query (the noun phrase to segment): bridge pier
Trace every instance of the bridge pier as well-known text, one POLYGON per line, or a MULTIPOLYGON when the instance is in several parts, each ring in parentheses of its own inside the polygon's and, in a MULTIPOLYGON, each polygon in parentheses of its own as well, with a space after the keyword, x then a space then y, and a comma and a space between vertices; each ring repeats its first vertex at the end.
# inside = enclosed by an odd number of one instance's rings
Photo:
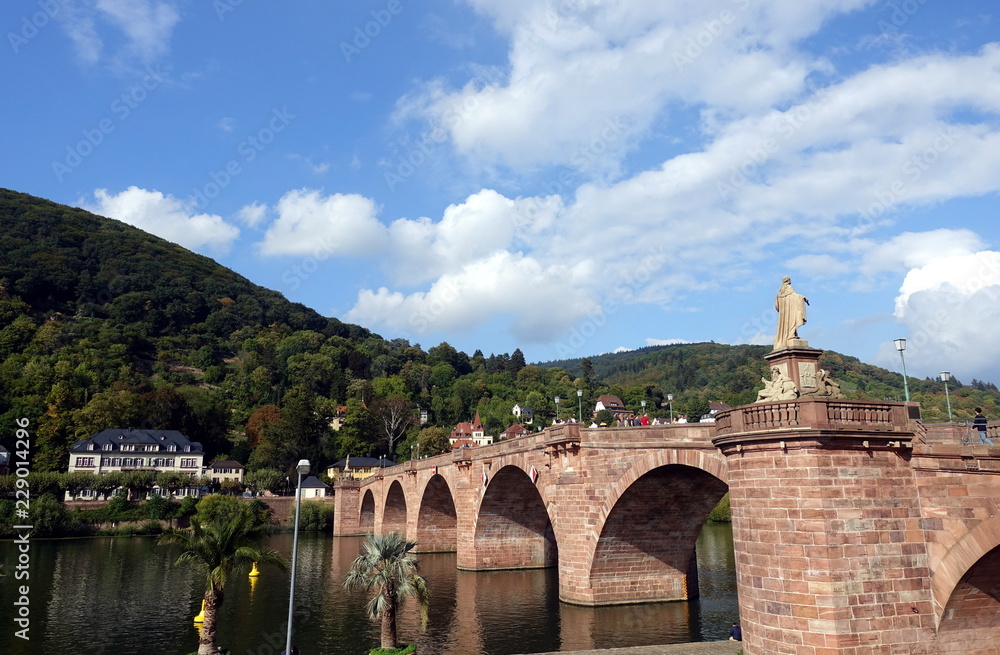
POLYGON ((930 574, 919 495, 909 462, 912 433, 903 403, 869 403, 837 400, 771 402, 735 408, 718 418, 720 435, 714 441, 727 458, 744 648, 748 655, 934 654, 935 624, 931 595, 930 574))

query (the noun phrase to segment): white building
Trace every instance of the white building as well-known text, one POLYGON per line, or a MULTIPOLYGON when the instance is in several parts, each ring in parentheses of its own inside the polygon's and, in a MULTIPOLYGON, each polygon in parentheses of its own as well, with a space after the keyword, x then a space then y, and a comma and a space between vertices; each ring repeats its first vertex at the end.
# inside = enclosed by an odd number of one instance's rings
MULTIPOLYGON (((205 474, 203 446, 175 430, 137 430, 120 428, 105 430, 85 440, 77 441, 70 450, 69 472, 82 472, 104 475, 111 472, 130 471, 176 472, 197 479, 205 474)), ((198 495, 196 489, 182 490, 182 494, 198 495)), ((84 492, 84 497, 88 497, 90 492, 84 492)))

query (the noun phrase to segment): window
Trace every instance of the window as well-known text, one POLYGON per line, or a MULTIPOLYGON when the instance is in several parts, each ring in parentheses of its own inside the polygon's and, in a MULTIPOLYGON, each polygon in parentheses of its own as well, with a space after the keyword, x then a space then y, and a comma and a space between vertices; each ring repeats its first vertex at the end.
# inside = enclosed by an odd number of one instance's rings
POLYGON ((124 451, 135 451, 135 445, 133 444, 123 444, 121 450, 124 451))
POLYGON ((197 467, 197 460, 194 458, 182 458, 180 461, 180 468, 193 468, 197 467))
POLYGON ((78 457, 75 464, 79 467, 94 467, 94 457, 78 457))
POLYGON ((112 458, 111 461, 111 466, 120 467, 122 466, 122 458, 112 458))
POLYGON ((105 451, 111 451, 113 447, 112 444, 105 444, 102 446, 102 450, 105 451))
POLYGON ((174 444, 170 444, 168 447, 168 451, 173 452, 174 452, 177 450, 177 446, 174 444))

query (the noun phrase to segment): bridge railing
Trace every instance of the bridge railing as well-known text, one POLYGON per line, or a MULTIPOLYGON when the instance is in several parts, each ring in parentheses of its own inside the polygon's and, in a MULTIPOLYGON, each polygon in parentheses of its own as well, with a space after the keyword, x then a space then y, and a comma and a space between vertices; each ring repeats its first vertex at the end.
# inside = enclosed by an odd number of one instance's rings
POLYGON ((730 434, 796 428, 836 431, 914 431, 914 423, 909 417, 907 403, 817 399, 797 399, 752 404, 721 411, 716 416, 716 429, 719 436, 730 434))

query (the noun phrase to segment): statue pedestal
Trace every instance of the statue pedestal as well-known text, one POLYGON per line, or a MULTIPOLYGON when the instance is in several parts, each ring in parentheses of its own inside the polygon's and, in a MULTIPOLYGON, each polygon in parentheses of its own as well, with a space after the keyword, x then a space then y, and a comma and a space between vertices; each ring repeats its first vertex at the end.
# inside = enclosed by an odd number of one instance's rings
POLYGON ((784 375, 792 379, 799 391, 800 396, 816 392, 818 388, 818 373, 819 369, 818 360, 823 350, 808 347, 807 340, 798 339, 790 341, 791 346, 776 350, 764 356, 769 363, 769 367, 778 367, 784 375))

